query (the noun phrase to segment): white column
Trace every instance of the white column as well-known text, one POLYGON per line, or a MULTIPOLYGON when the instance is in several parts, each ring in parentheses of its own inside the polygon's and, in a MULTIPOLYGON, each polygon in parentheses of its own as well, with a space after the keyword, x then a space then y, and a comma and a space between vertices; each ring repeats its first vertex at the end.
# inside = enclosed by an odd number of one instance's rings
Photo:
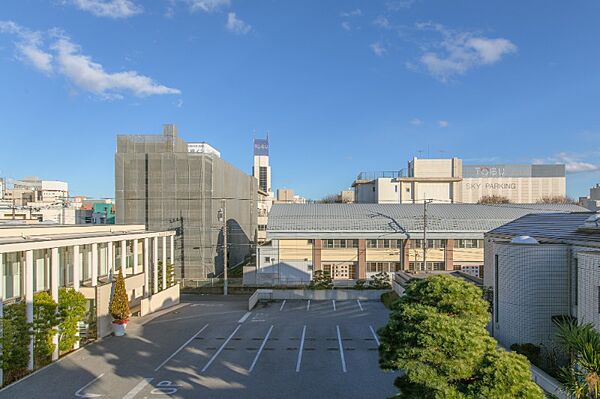
POLYGON ((143 242, 143 262, 144 284, 144 293, 145 297, 150 295, 149 288, 149 251, 150 251, 148 238, 146 237, 143 242))
POLYGON ((152 294, 153 294, 159 291, 158 288, 158 237, 156 236, 154 237, 153 238, 153 290, 152 294))
POLYGON ((170 252, 169 250, 170 258, 170 263, 174 265, 175 265, 175 261, 174 260, 175 256, 174 247, 174 235, 171 235, 170 238, 170 252))
POLYGON ((167 254, 166 249, 167 251, 166 242, 166 236, 163 236, 162 239, 162 290, 166 289, 167 285, 167 271, 166 273, 167 267, 167 254))
POLYGON ((80 287, 81 274, 80 273, 81 267, 80 269, 81 264, 80 245, 73 245, 73 252, 74 253, 73 260, 73 287, 75 291, 79 291, 80 287))
MULTIPOLYGON (((33 275, 34 271, 33 264, 33 250, 29 250, 25 252, 25 291, 26 313, 26 319, 28 323, 33 323, 33 275)), ((31 336, 29 342, 29 356, 28 369, 33 371, 34 367, 34 359, 33 348, 34 338, 35 337, 31 336)))
POLYGON ((121 252, 120 267, 124 277, 127 275, 126 267, 127 253, 127 244, 125 239, 120 242, 121 252))
MULTIPOLYGON (((51 248, 51 262, 50 285, 50 290, 52 298, 55 302, 58 302, 59 270, 59 248, 51 248)), ((55 348, 52 354, 52 360, 57 360, 59 356, 58 345, 58 334, 53 335, 53 343, 55 348)))
POLYGON ((86 274, 88 278, 91 278, 92 262, 92 251, 91 248, 88 252, 87 250, 87 272, 86 274))
MULTIPOLYGON (((3 316, 3 302, 5 295, 4 271, 4 254, 0 253, 0 320, 3 316)), ((2 354, 2 329, 0 329, 0 354, 2 354)), ((0 382, 3 381, 3 370, 4 369, 0 368, 0 382)))
POLYGON ((108 242, 107 245, 107 268, 109 276, 109 280, 111 280, 115 273, 115 269, 113 253, 113 242, 108 242))
POLYGON ((91 247, 91 283, 92 287, 96 287, 98 282, 98 245, 97 243, 93 243, 91 247))
POLYGON ((138 274, 139 272, 138 253, 139 249, 138 246, 138 240, 137 238, 133 240, 133 274, 138 274))

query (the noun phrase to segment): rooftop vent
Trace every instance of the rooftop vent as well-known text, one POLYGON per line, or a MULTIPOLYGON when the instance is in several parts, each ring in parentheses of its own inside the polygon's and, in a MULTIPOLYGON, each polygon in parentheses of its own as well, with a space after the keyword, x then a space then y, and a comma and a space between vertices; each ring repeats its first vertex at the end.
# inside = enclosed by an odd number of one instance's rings
POLYGON ((522 235, 524 236, 519 236, 512 239, 511 242, 512 244, 527 245, 535 245, 540 243, 534 238, 526 235, 522 235))
POLYGON ((580 226, 579 229, 600 231, 600 214, 596 213, 587 218, 583 225, 580 226))

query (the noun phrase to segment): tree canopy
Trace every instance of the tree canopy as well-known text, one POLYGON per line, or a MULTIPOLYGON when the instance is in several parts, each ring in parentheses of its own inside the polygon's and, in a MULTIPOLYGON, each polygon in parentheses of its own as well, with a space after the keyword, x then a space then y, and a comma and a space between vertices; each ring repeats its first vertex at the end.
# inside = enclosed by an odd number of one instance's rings
POLYGON ((524 356, 496 348, 496 341, 487 333, 486 326, 490 319, 488 304, 482 297, 482 291, 477 287, 458 278, 442 275, 436 275, 409 283, 405 293, 393 306, 389 322, 379 332, 381 338, 380 355, 380 367, 389 370, 401 370, 405 373, 394 382, 400 390, 399 397, 406 398, 544 398, 541 389, 531 381, 529 363, 524 356))

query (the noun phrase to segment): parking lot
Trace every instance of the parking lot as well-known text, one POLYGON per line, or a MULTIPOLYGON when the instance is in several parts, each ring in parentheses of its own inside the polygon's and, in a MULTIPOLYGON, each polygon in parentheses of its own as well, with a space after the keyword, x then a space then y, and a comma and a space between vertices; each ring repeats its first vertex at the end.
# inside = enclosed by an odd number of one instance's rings
POLYGON ((0 392, 0 397, 38 397, 41 391, 44 398, 82 397, 87 398, 103 397, 128 399, 167 396, 182 398, 336 398, 385 398, 395 393, 393 381, 397 374, 382 372, 378 366, 378 344, 377 329, 386 323, 388 312, 379 301, 315 301, 299 300, 262 303, 247 313, 247 298, 233 297, 191 297, 177 309, 150 320, 131 322, 126 338, 109 337, 85 348, 13 386, 0 392))

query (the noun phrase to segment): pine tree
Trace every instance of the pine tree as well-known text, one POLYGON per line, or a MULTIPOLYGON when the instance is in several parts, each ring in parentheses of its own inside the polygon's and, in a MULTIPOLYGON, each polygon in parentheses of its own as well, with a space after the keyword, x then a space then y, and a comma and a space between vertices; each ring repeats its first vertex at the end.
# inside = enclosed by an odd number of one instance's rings
POLYGON ((124 321, 128 320, 130 313, 128 296, 125 288, 125 284, 121 269, 119 273, 115 284, 115 288, 110 306, 110 311, 111 315, 115 321, 124 321))

